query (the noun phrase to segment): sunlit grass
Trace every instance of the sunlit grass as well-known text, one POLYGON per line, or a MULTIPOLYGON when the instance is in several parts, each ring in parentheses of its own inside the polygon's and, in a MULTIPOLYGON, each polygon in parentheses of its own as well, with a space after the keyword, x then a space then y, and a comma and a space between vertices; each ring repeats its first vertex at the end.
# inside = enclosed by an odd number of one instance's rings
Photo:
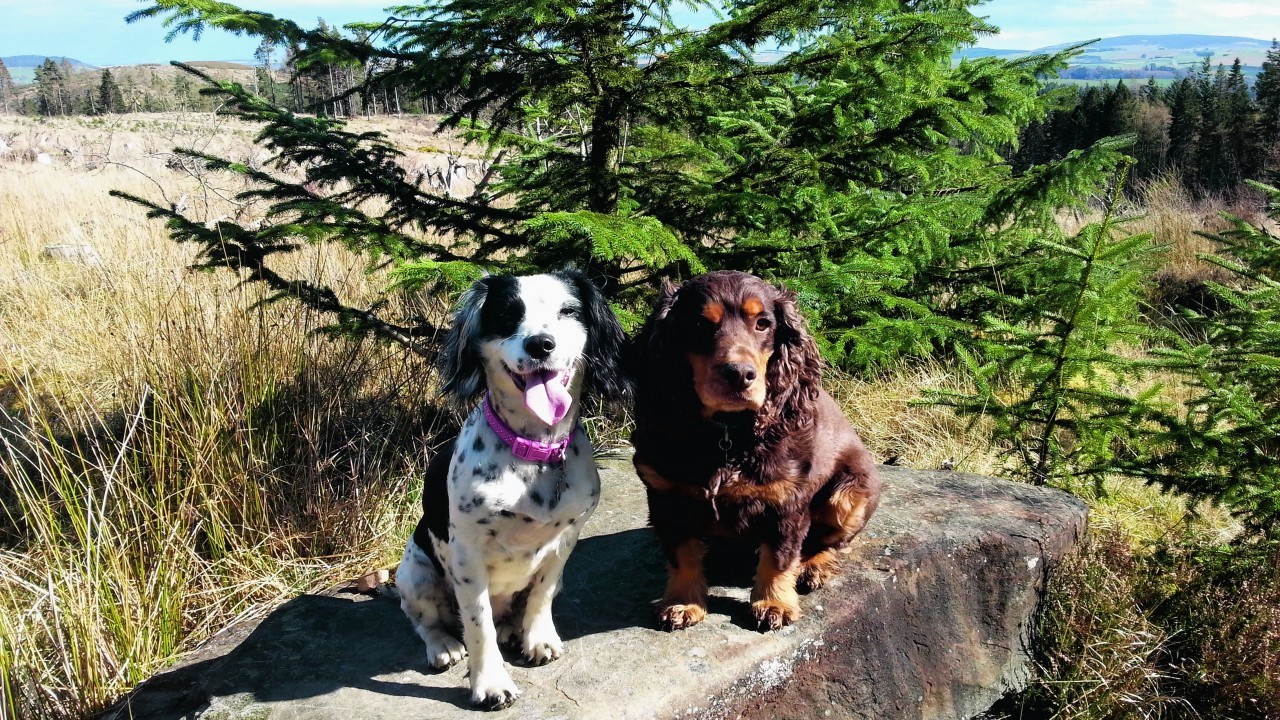
MULTIPOLYGON (((190 274, 191 255, 133 207, 107 196, 108 189, 123 189, 152 197, 202 192, 193 180, 141 155, 122 165, 10 164, 0 175, 0 524, 0 703, 9 717, 81 717, 93 713, 194 645, 239 617, 257 614, 302 591, 320 588, 394 560, 412 519, 418 474, 438 425, 431 412, 434 382, 427 361, 391 347, 334 340, 310 332, 327 320, 286 304, 260 306, 260 291, 226 274, 190 274), (45 247, 60 244, 93 245, 101 263, 86 264, 47 257, 45 247)), ((289 269, 338 285, 355 300, 371 298, 376 286, 360 260, 332 250, 302 252, 289 269)), ((108 143, 89 129, 68 125, 46 133, 83 132, 90 141, 108 143)), ((214 216, 234 210, 212 195, 207 211, 214 216)))

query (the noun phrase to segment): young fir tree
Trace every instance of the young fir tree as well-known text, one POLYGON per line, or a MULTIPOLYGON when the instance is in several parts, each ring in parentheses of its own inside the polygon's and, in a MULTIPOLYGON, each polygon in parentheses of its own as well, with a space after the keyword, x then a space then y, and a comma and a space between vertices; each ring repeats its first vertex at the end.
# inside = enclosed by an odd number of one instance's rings
MULTIPOLYGON (((1083 187, 1095 186, 1100 168, 1116 168, 1101 218, 1068 237, 1051 225, 1030 240, 1024 253, 1006 261, 989 289, 990 308, 972 324, 972 350, 960 346, 957 351, 977 385, 972 393, 933 392, 931 398, 966 415, 986 417, 994 423, 993 438, 1016 459, 1015 470, 1037 484, 1073 485, 1073 480, 1088 478, 1097 483, 1117 466, 1117 453, 1145 443, 1144 429, 1134 419, 1146 416, 1153 394, 1129 392, 1125 387, 1143 373, 1142 365, 1123 354, 1123 348, 1135 346, 1148 333, 1138 311, 1156 250, 1149 236, 1123 233, 1122 188, 1130 161, 1116 154, 1124 139, 1103 140, 1088 151, 1075 151, 1063 162, 1077 167, 1083 187)), ((1030 173, 1025 183, 1045 183, 1039 208, 1069 203, 1080 187, 1030 173)))
POLYGON ((850 366, 872 365, 937 347, 971 309, 992 255, 1016 254, 1021 248, 994 248, 988 232, 1027 222, 1025 215, 994 216, 993 201, 1018 188, 1000 152, 1016 143, 1019 129, 1045 111, 1039 79, 1062 68, 1066 54, 950 63, 952 50, 991 32, 963 0, 929 0, 908 4, 886 0, 758 0, 728 4, 688 3, 719 18, 702 32, 679 26, 670 0, 516 3, 506 0, 449 0, 397 8, 395 19, 361 26, 369 41, 304 28, 288 20, 201 0, 159 0, 129 19, 161 17, 173 33, 221 28, 289 46, 300 70, 357 63, 370 71, 359 93, 395 88, 417 99, 448 99, 446 125, 463 130, 494 163, 468 198, 437 194, 406 174, 382 135, 350 132, 333 119, 295 116, 228 82, 212 86, 240 116, 265 124, 258 139, 304 176, 299 180, 201 156, 214 166, 245 174, 260 186, 247 194, 273 202, 267 223, 257 230, 224 221, 214 230, 134 197, 168 222, 176 238, 203 246, 202 266, 236 269, 288 296, 335 313, 342 331, 376 333, 420 350, 433 328, 381 314, 382 307, 351 307, 331 288, 278 274, 268 260, 305 242, 341 242, 379 264, 395 264, 400 288, 459 284, 487 269, 527 272, 573 262, 595 274, 621 306, 641 300, 657 280, 717 267, 749 269, 797 288, 831 357, 850 366), (791 47, 770 65, 756 60, 758 50, 791 47), (374 217, 360 209, 375 199, 387 208, 374 217))
MULTIPOLYGON (((1181 371, 1194 393, 1183 414, 1161 413, 1152 417, 1164 429, 1149 455, 1135 459, 1127 471, 1199 499, 1209 499, 1239 513, 1249 529, 1280 540, 1280 238, 1273 229, 1232 217, 1233 229, 1213 237, 1223 248, 1218 254, 1200 256, 1232 274, 1232 283, 1207 283, 1224 310, 1209 316, 1186 312, 1191 333, 1162 354, 1172 367, 1181 371)), ((1268 198, 1271 219, 1280 221, 1280 189, 1254 183, 1268 198)))

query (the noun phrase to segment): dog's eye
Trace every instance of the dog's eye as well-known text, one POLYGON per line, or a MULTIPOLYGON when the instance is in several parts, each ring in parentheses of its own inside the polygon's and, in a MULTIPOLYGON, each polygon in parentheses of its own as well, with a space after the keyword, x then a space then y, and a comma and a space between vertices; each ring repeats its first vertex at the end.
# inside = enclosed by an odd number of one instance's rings
POLYGON ((561 309, 559 314, 561 318, 576 318, 580 316, 580 312, 579 308, 571 306, 566 306, 561 309))
POLYGON ((756 320, 755 327, 756 330, 762 332, 769 330, 773 324, 769 318, 765 317, 761 317, 756 320))

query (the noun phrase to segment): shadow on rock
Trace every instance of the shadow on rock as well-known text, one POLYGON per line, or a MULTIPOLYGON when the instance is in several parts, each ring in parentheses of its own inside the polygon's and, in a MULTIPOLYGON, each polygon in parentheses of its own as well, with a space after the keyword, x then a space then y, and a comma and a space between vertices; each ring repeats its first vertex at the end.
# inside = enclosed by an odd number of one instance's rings
POLYGON ((149 717, 159 718, 192 717, 205 707, 211 698, 247 694, 260 703, 322 696, 344 687, 364 688, 381 694, 426 697, 462 707, 468 702, 465 688, 439 688, 388 680, 383 677, 409 670, 428 670, 420 641, 408 626, 396 602, 388 598, 306 595, 283 604, 246 633, 233 627, 183 665, 152 678, 123 703, 105 714, 105 718, 149 717), (228 645, 234 645, 230 652, 220 653, 228 645))
MULTIPOLYGON (((423 644, 414 633, 395 599, 341 592, 335 595, 306 595, 283 604, 255 626, 231 628, 180 666, 152 678, 126 700, 101 717, 113 719, 134 717, 161 718, 193 717, 205 708, 212 697, 248 696, 245 701, 274 702, 320 697, 342 688, 362 689, 384 695, 424 698, 464 708, 471 708, 465 681, 444 688, 415 682, 407 673, 436 674, 427 664, 423 644)), ((646 599, 661 591, 665 571, 651 533, 644 528, 581 539, 566 568, 563 590, 554 607, 558 630, 568 640, 633 626, 649 627, 652 623, 652 604, 646 599)), ((518 654, 507 653, 507 659, 518 663, 518 654)))

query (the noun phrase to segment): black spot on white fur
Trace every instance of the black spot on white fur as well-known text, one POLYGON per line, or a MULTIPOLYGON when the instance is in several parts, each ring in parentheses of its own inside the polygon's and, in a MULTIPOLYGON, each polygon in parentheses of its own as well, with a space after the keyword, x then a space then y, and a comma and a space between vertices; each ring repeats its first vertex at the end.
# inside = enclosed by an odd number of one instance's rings
MULTIPOLYGON (((459 606, 453 588, 465 585, 506 594, 494 609, 508 607, 513 589, 527 583, 517 594, 551 592, 558 584, 562 567, 531 575, 533 561, 566 540, 552 556, 570 552, 577 531, 560 530, 590 516, 600 492, 588 445, 581 435, 574 437, 571 456, 558 466, 512 461, 509 448, 494 439, 478 409, 471 411, 463 426, 464 448, 451 441, 429 464, 423 496, 423 517, 401 565, 417 584, 402 590, 402 599, 434 604, 432 613, 406 604, 410 619, 447 632, 447 619, 463 617, 471 634, 488 635, 496 631, 474 607, 459 606), (550 508, 534 517, 513 510, 517 503, 550 508), (424 553, 435 570, 425 569, 424 553)), ((605 299, 582 272, 570 270, 532 278, 486 277, 465 292, 442 344, 439 362, 446 395, 454 402, 472 409, 485 390, 491 391, 494 404, 517 431, 527 434, 537 431, 513 381, 501 368, 570 370, 575 392, 573 418, 581 406, 580 392, 610 400, 623 398, 630 390, 618 363, 623 334, 605 299), (525 336, 544 332, 555 337, 557 353, 542 361, 529 358, 521 349, 525 336)), ((506 678, 499 658, 497 669, 484 671, 487 684, 506 678)), ((480 694, 473 684, 473 698, 483 703, 492 697, 490 690, 480 694)), ((550 626, 550 597, 545 598, 546 625, 550 626)), ((468 647, 474 660, 484 650, 468 647)), ((549 642, 559 643, 552 630, 549 642)), ((520 618, 506 618, 519 626, 520 618)), ((570 424, 576 434, 581 426, 570 424)))

